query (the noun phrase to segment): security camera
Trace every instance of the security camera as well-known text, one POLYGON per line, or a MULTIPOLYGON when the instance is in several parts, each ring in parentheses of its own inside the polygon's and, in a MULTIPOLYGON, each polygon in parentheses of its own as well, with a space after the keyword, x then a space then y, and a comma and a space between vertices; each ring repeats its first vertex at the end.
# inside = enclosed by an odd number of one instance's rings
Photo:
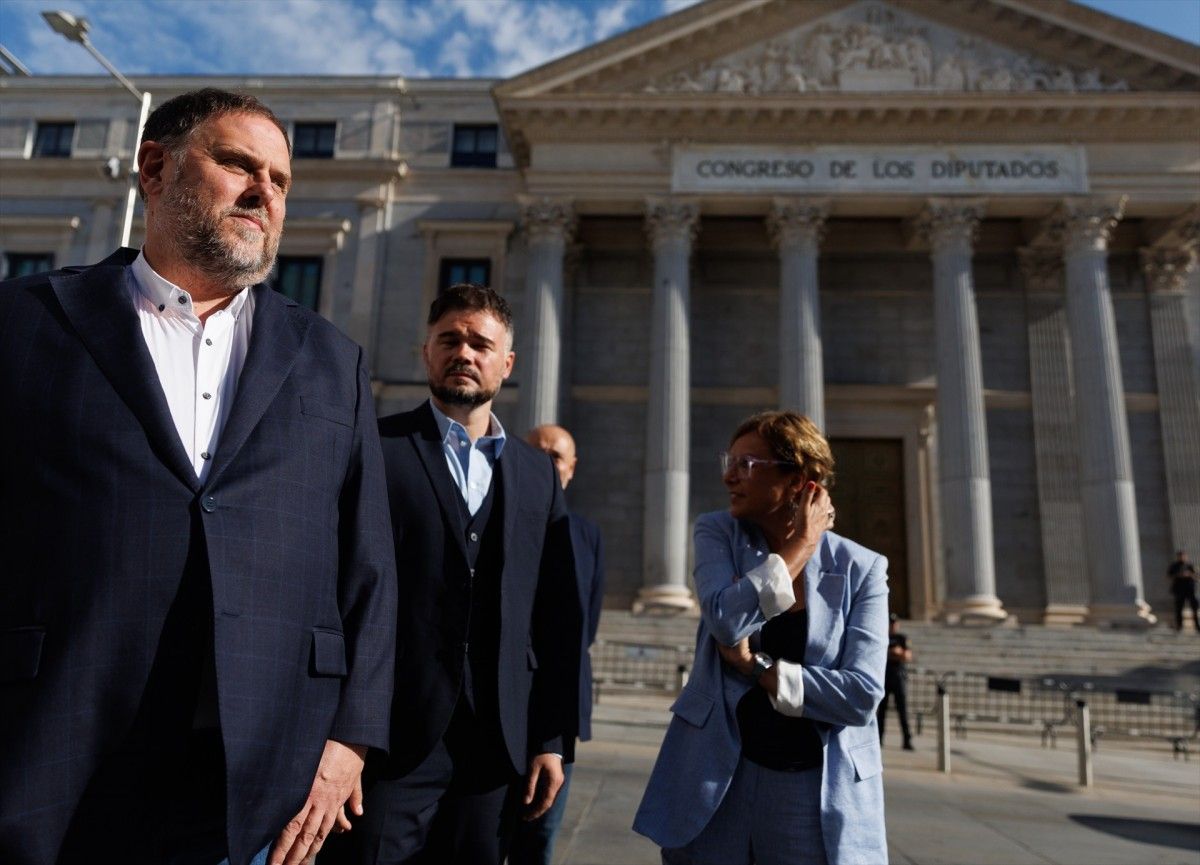
POLYGON ((118 180, 121 176, 121 161, 117 156, 111 156, 103 164, 101 168, 101 172, 103 176, 110 180, 118 180))

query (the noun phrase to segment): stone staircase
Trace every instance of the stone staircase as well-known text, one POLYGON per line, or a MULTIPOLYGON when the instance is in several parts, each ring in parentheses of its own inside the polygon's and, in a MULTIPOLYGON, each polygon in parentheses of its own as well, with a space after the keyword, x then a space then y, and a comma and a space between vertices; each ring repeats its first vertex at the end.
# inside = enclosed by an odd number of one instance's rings
MULTIPOLYGON (((1103 681, 1111 686, 1161 690, 1200 691, 1200 635, 1188 630, 1180 634, 1161 626, 1143 632, 1084 627, 1065 628, 1030 625, 989 628, 953 627, 933 622, 903 622, 901 628, 908 636, 915 655, 914 666, 940 673, 958 671, 1016 678, 1049 677, 1103 681)), ((624 643, 660 647, 693 647, 697 622, 696 615, 659 616, 635 616, 623 610, 604 610, 598 638, 608 643, 624 643)))

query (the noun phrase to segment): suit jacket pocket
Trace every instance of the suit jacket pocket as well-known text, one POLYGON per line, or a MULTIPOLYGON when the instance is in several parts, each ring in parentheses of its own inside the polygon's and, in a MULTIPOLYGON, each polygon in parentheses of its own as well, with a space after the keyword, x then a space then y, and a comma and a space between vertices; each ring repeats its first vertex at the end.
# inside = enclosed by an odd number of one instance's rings
POLYGON ((348 671, 343 633, 331 629, 314 628, 312 632, 312 647, 310 673, 314 676, 346 676, 348 671))
POLYGON ((880 774, 882 769, 880 748, 877 742, 867 742, 851 749, 849 755, 855 769, 856 780, 863 781, 880 774))
POLYGON ((689 724, 698 727, 704 727, 712 711, 714 703, 713 699, 693 689, 685 688, 671 707, 671 711, 689 724))
POLYGON ((337 405, 312 397, 300 395, 300 401, 301 413, 308 416, 317 417, 348 427, 353 427, 354 412, 352 408, 337 405))
POLYGON ((46 629, 41 626, 28 626, 8 630, 0 631, 0 683, 9 683, 34 679, 38 673, 46 629))

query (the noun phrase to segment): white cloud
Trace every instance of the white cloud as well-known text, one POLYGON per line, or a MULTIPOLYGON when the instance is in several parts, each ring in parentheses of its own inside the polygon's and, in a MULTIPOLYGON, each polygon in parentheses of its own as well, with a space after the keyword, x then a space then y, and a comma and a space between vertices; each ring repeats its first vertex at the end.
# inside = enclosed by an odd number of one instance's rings
POLYGON ((663 10, 664 14, 671 14, 685 8, 696 4, 699 0, 663 0, 663 10))
POLYGON ((459 30, 446 40, 437 58, 437 70, 458 77, 469 77, 477 74, 472 63, 475 53, 471 37, 464 30, 459 30))
POLYGON ((634 6, 634 0, 616 0, 600 7, 595 16, 594 27, 594 39, 603 39, 629 27, 631 14, 635 11, 634 6))

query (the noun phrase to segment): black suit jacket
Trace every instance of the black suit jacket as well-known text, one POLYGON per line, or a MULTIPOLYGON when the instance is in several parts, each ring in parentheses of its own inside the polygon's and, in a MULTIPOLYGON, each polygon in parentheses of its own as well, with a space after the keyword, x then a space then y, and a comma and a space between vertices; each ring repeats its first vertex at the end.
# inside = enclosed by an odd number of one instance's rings
POLYGON ((572 511, 569 518, 579 598, 583 607, 584 627, 581 652, 579 714, 580 727, 579 738, 584 741, 591 739, 591 718, 593 693, 592 668, 589 649, 596 639, 602 609, 605 581, 603 544, 599 526, 590 520, 572 511))
MULTIPOLYGON (((99 264, 0 283, 0 502, 0 547, 4 558, 0 608, 0 862, 52 864, 82 792, 103 757, 127 743, 143 702, 166 616, 185 573, 202 572, 204 592, 211 586, 211 618, 221 729, 226 756, 228 844, 233 863, 244 862, 278 833, 304 802, 327 737, 386 749, 393 673, 395 596, 394 563, 371 390, 360 349, 323 320, 263 286, 256 286, 252 341, 207 482, 199 484, 176 431, 126 287, 136 251, 124 249, 99 264)), ((179 695, 155 693, 155 700, 194 699, 195 682, 179 682, 179 695)), ((113 851, 125 843, 114 826, 113 851)))
MULTIPOLYGON (((463 683, 470 602, 470 579, 458 490, 447 467, 437 424, 428 402, 414 410, 382 419, 380 425, 398 567, 399 602, 395 702, 392 714, 391 767, 401 773, 419 765, 446 731, 463 683)), ((558 752, 571 761, 576 737, 581 614, 575 583, 567 512, 555 469, 548 456, 509 436, 499 460, 503 520, 497 688, 501 730, 513 767, 523 773, 530 753, 558 752)))

